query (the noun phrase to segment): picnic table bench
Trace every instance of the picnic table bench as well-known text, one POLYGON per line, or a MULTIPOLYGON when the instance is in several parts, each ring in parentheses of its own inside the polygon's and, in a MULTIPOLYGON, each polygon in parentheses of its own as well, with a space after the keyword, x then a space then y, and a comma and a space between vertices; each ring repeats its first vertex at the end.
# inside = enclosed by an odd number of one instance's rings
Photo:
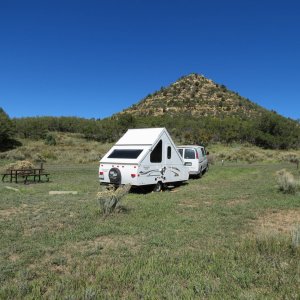
POLYGON ((3 174, 1 174, 2 176, 2 182, 4 182, 5 177, 9 177, 9 181, 12 182, 18 183, 18 178, 20 178, 20 177, 24 179, 24 184, 26 184, 27 183, 29 178, 33 178, 34 183, 35 182, 42 182, 41 178, 44 177, 48 183, 50 174, 48 173, 44 173, 44 170, 42 166, 40 167, 42 168, 24 169, 14 169, 10 170, 3 174))

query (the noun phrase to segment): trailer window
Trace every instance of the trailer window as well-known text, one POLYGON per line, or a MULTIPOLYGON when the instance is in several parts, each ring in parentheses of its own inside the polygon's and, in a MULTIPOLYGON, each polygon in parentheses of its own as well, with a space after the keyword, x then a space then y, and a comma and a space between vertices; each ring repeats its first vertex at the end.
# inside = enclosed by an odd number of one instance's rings
POLYGON ((179 153, 181 156, 182 158, 183 156, 183 149, 178 149, 179 153))
POLYGON ((195 151, 192 149, 185 149, 184 158, 187 159, 195 159, 195 151))
POLYGON ((107 157, 109 158, 126 159, 136 159, 140 155, 143 150, 141 149, 116 149, 107 157))
POLYGON ((171 146, 168 146, 167 149, 167 158, 170 159, 171 159, 171 146))
POLYGON ((162 141, 161 139, 152 151, 150 155, 150 162, 153 163, 160 163, 162 160, 162 141))

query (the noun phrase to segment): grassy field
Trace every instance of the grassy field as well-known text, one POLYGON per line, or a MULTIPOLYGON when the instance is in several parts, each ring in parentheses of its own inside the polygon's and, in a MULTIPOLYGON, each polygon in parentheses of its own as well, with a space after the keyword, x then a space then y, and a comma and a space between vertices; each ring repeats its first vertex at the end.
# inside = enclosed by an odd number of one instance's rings
POLYGON ((103 219, 95 195, 100 189, 97 178, 97 163, 82 165, 46 165, 52 175, 50 183, 32 184, 28 185, 1 183, 0 188, 0 299, 9 299, 179 299, 207 298, 212 299, 300 299, 300 248, 292 244, 292 232, 300 221, 300 195, 287 195, 278 192, 275 180, 275 172, 284 167, 293 172, 299 179, 299 175, 293 165, 275 164, 233 164, 225 166, 214 165, 203 178, 190 180, 187 184, 171 191, 145 194, 131 193, 122 200, 123 210, 103 219), (49 190, 77 190, 79 195, 50 196, 49 190), (18 188, 19 192, 8 190, 6 186, 18 188))

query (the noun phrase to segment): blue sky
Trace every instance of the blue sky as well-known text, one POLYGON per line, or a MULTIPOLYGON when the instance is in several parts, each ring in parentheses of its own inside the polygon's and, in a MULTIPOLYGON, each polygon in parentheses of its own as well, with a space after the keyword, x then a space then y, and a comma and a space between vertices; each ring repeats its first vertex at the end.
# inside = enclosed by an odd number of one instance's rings
POLYGON ((148 94, 192 72, 202 74, 267 108, 294 119, 300 118, 300 1, 263 1, 217 0, 213 1, 191 0, 182 1, 150 0, 122 0, 98 1, 56 0, 30 1, 0 0, 0 105, 11 117, 53 115, 77 116, 91 118, 102 118, 113 114, 137 102, 148 94))

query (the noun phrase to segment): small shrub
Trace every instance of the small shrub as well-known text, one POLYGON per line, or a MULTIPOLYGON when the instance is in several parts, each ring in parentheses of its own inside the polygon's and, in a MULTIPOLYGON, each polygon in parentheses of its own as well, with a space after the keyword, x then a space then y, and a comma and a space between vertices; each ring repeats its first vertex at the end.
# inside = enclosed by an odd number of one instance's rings
POLYGON ((62 256, 56 256, 58 257, 54 257, 51 261, 51 264, 54 265, 59 266, 63 266, 67 264, 67 258, 62 256))
POLYGON ((292 247, 295 248, 299 248, 300 246, 300 225, 298 225, 292 232, 292 247))
POLYGON ((296 153, 291 152, 289 153, 288 153, 281 155, 281 160, 286 161, 287 161, 296 165, 297 169, 299 169, 300 162, 300 158, 298 154, 296 153))
POLYGON ((45 138, 45 144, 48 145, 55 146, 57 143, 55 138, 52 134, 48 134, 45 138))
POLYGON ((22 160, 26 159, 26 155, 18 149, 17 150, 13 150, 8 152, 6 155, 6 159, 11 160, 22 160))
POLYGON ((290 159, 290 162, 296 165, 297 169, 299 169, 300 162, 300 158, 294 158, 290 159))
POLYGON ((298 187, 298 184, 293 175, 284 169, 282 169, 276 173, 277 177, 277 181, 279 188, 279 190, 283 192, 283 193, 294 194, 295 194, 298 187))
POLYGON ((32 162, 24 160, 23 161, 19 161, 15 163, 12 163, 6 166, 6 170, 8 171, 13 170, 21 170, 25 169, 23 170, 33 169, 35 167, 32 163, 32 162))
POLYGON ((210 154, 208 155, 207 156, 208 162, 210 165, 214 165, 216 160, 216 159, 215 155, 211 154, 210 154))
POLYGON ((32 157, 33 161, 37 163, 47 162, 46 161, 46 160, 44 156, 39 153, 35 153, 32 157))
POLYGON ((97 195, 97 197, 101 211, 104 215, 107 215, 115 211, 115 210, 118 206, 121 199, 122 198, 128 193, 131 187, 130 185, 125 185, 116 189, 113 187, 111 187, 105 191, 99 192, 97 195))
POLYGON ((46 151, 48 150, 44 151, 43 152, 41 155, 45 160, 57 160, 57 158, 56 154, 52 151, 46 151))

